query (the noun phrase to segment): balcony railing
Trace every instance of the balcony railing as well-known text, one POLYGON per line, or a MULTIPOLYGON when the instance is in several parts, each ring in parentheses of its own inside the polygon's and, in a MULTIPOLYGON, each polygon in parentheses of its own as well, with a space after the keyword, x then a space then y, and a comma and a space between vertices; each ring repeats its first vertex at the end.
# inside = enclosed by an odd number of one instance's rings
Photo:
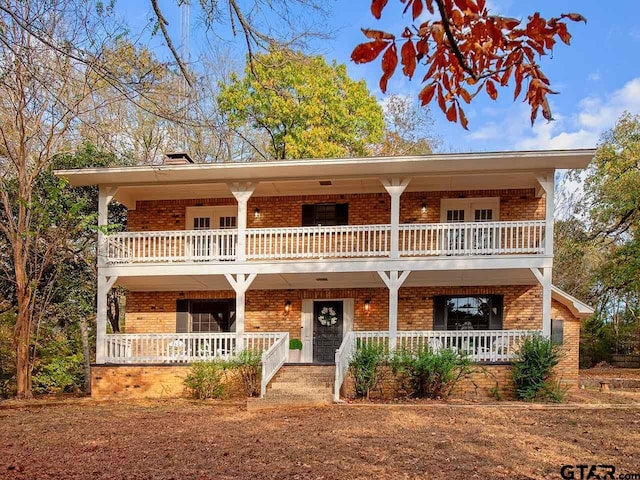
MULTIPOLYGON (((448 223, 426 224, 404 224, 399 226, 399 254, 404 257, 437 256, 543 254, 545 241, 545 221, 511 221, 504 222, 448 223)), ((391 225, 359 225, 320 227, 300 227, 247 229, 245 257, 249 261, 341 258, 377 258, 390 256, 391 225)), ((224 230, 163 231, 149 232, 124 232, 106 236, 103 250, 108 264, 138 263, 207 262, 235 261, 237 257, 238 230, 224 230)))

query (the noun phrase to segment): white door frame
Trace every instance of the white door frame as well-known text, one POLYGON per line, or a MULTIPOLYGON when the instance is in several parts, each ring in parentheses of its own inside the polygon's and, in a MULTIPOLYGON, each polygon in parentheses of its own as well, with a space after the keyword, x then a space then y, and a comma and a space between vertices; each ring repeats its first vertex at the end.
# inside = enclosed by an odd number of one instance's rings
POLYGON ((313 329, 314 325, 313 310, 313 303, 317 301, 343 301, 343 338, 349 332, 353 330, 355 298, 312 298, 312 299, 302 299, 301 326, 301 340, 303 344, 301 355, 301 363, 313 363, 313 329))
POLYGON ((211 217, 211 230, 219 230, 219 218, 225 216, 235 216, 237 219, 237 207, 230 205, 226 206, 192 206, 186 207, 185 230, 193 230, 193 221, 195 217, 211 217))

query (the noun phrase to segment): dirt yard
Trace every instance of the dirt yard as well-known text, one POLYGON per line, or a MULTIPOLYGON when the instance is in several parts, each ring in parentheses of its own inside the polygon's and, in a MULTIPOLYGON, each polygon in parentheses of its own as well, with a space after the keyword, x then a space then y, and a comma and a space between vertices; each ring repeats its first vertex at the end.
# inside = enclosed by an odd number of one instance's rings
POLYGON ((0 479, 243 479, 284 478, 289 479, 390 478, 504 479, 561 478, 559 472, 563 464, 612 464, 619 473, 640 473, 640 409, 636 406, 621 406, 615 409, 538 409, 480 406, 339 406, 306 409, 248 412, 235 405, 201 404, 185 401, 168 401, 130 404, 81 404, 18 409, 0 409, 0 479))

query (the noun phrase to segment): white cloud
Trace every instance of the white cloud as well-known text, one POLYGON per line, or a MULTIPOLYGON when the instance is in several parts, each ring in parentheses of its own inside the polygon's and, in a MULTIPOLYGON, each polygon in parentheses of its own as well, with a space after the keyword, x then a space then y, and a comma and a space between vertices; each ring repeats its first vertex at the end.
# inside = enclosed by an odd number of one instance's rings
POLYGON ((590 148, 595 146, 604 131, 613 127, 623 111, 640 112, 640 77, 631 80, 622 87, 606 96, 588 96, 578 103, 578 111, 569 115, 563 115, 552 103, 555 121, 547 122, 539 117, 534 127, 529 129, 529 107, 524 103, 501 121, 490 121, 468 134, 467 139, 480 142, 495 141, 503 148, 532 149, 557 149, 590 148))

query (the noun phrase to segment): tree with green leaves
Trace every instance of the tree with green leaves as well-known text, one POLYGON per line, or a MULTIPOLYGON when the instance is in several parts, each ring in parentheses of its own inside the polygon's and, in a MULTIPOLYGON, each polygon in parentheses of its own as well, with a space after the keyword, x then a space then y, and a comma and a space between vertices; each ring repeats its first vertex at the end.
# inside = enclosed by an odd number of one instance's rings
POLYGON ((640 218, 640 115, 625 113, 612 129, 603 134, 593 162, 585 172, 573 172, 568 179, 583 183, 584 187, 582 198, 578 203, 573 218, 557 223, 556 233, 556 252, 554 270, 554 283, 560 287, 596 306, 596 314, 584 325, 583 346, 601 359, 604 352, 613 350, 620 353, 628 353, 640 350, 640 218))
POLYGON ((253 62, 247 64, 244 77, 233 76, 230 84, 222 86, 218 100, 221 110, 236 130, 246 125, 266 136, 267 151, 253 143, 255 154, 265 159, 306 158, 361 156, 371 153, 373 146, 381 140, 384 126, 382 111, 375 98, 371 95, 363 81, 354 81, 348 77, 345 66, 334 63, 328 64, 322 56, 308 56, 302 53, 285 50, 272 50, 267 53, 256 55, 253 62))

